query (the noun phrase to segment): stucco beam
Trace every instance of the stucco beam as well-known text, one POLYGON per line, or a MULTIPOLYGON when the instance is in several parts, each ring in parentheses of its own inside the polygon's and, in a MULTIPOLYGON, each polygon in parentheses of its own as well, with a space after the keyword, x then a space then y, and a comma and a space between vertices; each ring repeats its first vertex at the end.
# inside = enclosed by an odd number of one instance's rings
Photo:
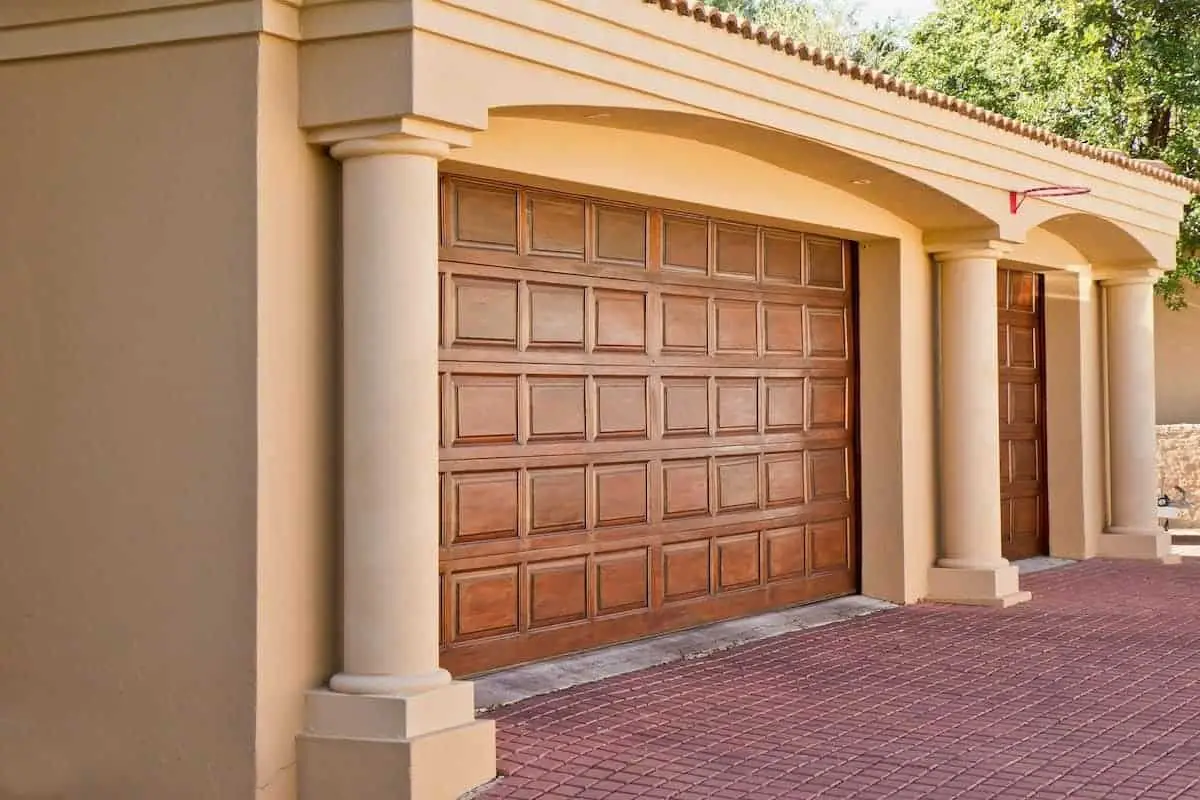
POLYGON ((962 256, 966 254, 988 254, 994 258, 1001 258, 1023 243, 1023 239, 1012 239, 999 235, 998 231, 982 228, 968 229, 925 231, 923 238, 923 245, 926 252, 939 257, 954 256, 962 256))
MULTIPOLYGON (((1174 188, 1112 166, 1056 150, 960 117, 953 113, 902 100, 796 60, 792 65, 780 53, 728 36, 722 31, 684 23, 651 7, 639 4, 536 0, 516 5, 500 0, 418 0, 422 30, 485 49, 494 60, 517 59, 562 69, 568 64, 585 97, 589 83, 618 84, 701 110, 816 141, 834 143, 848 151, 992 189, 996 198, 977 211, 1000 223, 1007 214, 1007 191, 1050 183, 1087 183, 1093 190, 1089 212, 1109 215, 1129 214, 1145 225, 1145 214, 1160 214, 1168 225, 1177 224, 1179 203, 1174 188)), ((479 87, 490 107, 538 104, 535 85, 492 80, 479 87)))
POLYGON ((1111 262, 1093 265, 1092 275, 1095 280, 1105 285, 1120 285, 1132 283, 1154 283, 1164 274, 1164 269, 1159 263, 1152 261, 1133 261, 1131 262, 1111 262))
POLYGON ((301 37, 300 10, 293 0, 230 0, 223 2, 208 0, 59 0, 55 2, 0 5, 0 61, 15 61, 262 33, 294 41, 301 37))

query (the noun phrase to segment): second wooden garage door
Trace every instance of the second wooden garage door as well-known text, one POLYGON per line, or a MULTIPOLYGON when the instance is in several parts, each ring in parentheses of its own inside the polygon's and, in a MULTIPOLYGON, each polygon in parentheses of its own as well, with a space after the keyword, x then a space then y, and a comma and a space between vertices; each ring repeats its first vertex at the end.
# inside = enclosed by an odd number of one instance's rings
POLYGON ((1002 534, 1003 557, 1013 560, 1048 554, 1048 523, 1044 415, 1045 406, 1043 320, 1044 307, 1043 282, 1039 274, 1002 268, 998 273, 999 343, 1002 534))
POLYGON ((850 245, 841 241, 586 198, 447 177, 442 180, 442 665, 462 675, 856 590, 857 554, 854 494, 854 360, 850 245))

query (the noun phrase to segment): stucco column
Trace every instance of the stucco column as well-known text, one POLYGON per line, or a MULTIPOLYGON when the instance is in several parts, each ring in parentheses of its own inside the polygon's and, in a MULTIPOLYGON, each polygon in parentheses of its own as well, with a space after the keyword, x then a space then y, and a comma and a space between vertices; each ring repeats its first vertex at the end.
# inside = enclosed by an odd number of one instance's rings
POLYGON ((406 138, 349 141, 335 146, 331 153, 343 162, 343 595, 343 670, 329 682, 335 691, 359 694, 403 694, 449 683, 451 676, 438 665, 438 224, 437 163, 449 150, 443 142, 406 138))
POLYGON ((330 152, 342 162, 343 438, 343 666, 327 689, 309 693, 307 729, 299 738, 301 798, 451 798, 495 776, 494 724, 475 720, 473 685, 455 681, 439 667, 438 480, 438 161, 449 152, 444 142, 406 136, 341 141, 330 152))
POLYGON ((940 526, 939 556, 930 574, 930 597, 940 601, 1007 606, 1029 599, 1030 594, 1019 590, 1017 569, 1001 556, 1000 460, 997 331, 997 261, 1003 251, 998 244, 987 244, 934 252, 940 271, 940 526))
POLYGON ((1103 281, 1105 297, 1109 458, 1109 525, 1100 540, 1099 555, 1111 557, 1170 560, 1170 536, 1159 529, 1156 512, 1157 494, 1154 311, 1154 284, 1159 273, 1155 270, 1141 270, 1127 274, 1119 274, 1103 281))

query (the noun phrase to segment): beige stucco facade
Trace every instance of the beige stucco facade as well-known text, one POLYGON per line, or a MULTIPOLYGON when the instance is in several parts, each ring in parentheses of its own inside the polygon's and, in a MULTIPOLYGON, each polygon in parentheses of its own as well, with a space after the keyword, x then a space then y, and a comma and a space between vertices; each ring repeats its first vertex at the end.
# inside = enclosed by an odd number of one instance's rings
POLYGON ((1157 393, 1157 417, 1159 425, 1200 424, 1200 371, 1193 366, 1200 362, 1200 288, 1190 286, 1185 290, 1186 308, 1174 311, 1167 309, 1160 301, 1155 310, 1155 339, 1156 361, 1160 366, 1156 379, 1157 393))
POLYGON ((55 4, 0 0, 0 408, 0 508, 8 557, 0 561, 0 708, 0 797, 447 798, 494 775, 494 729, 474 716, 471 686, 439 668, 437 632, 437 177, 440 170, 833 235, 858 242, 859 483, 862 592, 904 604, 929 599, 1003 606, 1029 599, 999 549, 995 269, 1005 266, 1045 273, 1046 433, 1051 555, 1170 559, 1154 526, 1155 339, 1159 350, 1157 419, 1189 412, 1163 376, 1163 344, 1187 318, 1154 315, 1152 281, 1172 261, 1179 219, 1193 188, 1154 168, 1085 149, 870 75, 680 2, 628 0, 71 0, 55 4), (1009 190, 1047 184, 1088 185, 1090 194, 1009 206, 1009 190))

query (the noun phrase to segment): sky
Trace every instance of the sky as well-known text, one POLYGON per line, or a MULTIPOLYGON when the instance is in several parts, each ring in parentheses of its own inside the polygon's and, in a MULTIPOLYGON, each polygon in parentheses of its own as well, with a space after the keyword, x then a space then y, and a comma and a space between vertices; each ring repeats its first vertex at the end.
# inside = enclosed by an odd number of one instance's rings
POLYGON ((869 23, 876 20, 883 20, 890 16, 896 16, 912 20, 916 19, 932 10, 935 4, 935 0, 862 0, 861 7, 862 11, 861 18, 864 22, 869 23))

